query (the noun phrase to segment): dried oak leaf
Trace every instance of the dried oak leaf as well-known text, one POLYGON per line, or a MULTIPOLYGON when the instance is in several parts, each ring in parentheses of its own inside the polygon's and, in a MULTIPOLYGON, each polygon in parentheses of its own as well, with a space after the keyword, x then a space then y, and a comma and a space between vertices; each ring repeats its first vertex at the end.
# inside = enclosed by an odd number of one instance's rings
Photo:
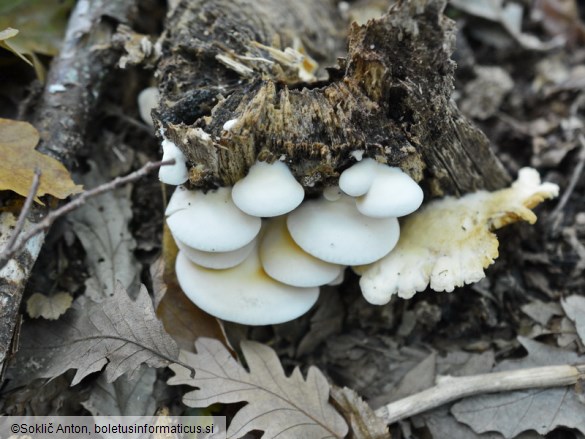
POLYGON ((57 198, 62 199, 82 191, 82 186, 75 184, 66 168, 61 163, 49 156, 36 152, 35 147, 39 140, 39 133, 30 123, 0 118, 0 163, 0 190, 11 190, 26 197, 30 188, 36 167, 41 171, 40 185, 35 198, 36 202, 43 204, 39 198, 45 194, 49 194, 57 198))
MULTIPOLYGON (((465 399, 453 406, 451 411, 457 420, 466 424, 477 433, 492 431, 499 432, 506 438, 513 438, 525 431, 532 430, 544 435, 559 427, 574 428, 585 434, 584 404, 580 401, 578 392, 572 387, 557 387, 559 388, 534 389, 489 395, 482 395, 465 399)), ((573 352, 544 344, 519 336, 519 341, 528 352, 528 356, 520 360, 503 361, 493 371, 513 370, 517 369, 568 364, 577 364, 585 362, 585 358, 573 352)))
POLYGON ((33 294, 27 301, 27 312, 31 318, 36 318, 41 317, 48 320, 56 320, 70 308, 73 300, 72 296, 69 293, 61 292, 53 295, 48 296, 38 293, 33 294))
POLYGON ((93 384, 89 398, 82 403, 83 407, 89 411, 93 416, 143 416, 152 415, 156 409, 156 402, 153 395, 156 378, 156 372, 154 369, 142 366, 138 372, 131 378, 127 376, 122 376, 112 383, 107 382, 105 376, 101 375, 93 384))
POLYGON ((152 367, 164 367, 175 361, 178 356, 178 348, 170 336, 164 332, 162 325, 155 316, 151 300, 143 285, 135 301, 131 300, 124 289, 118 284, 113 296, 99 303, 95 303, 82 296, 74 302, 73 306, 62 318, 55 322, 41 321, 29 321, 23 325, 21 335, 21 346, 18 353, 16 366, 26 371, 30 378, 50 378, 58 376, 70 369, 78 369, 71 385, 79 383, 84 377, 105 367, 105 374, 108 382, 112 382, 127 372, 132 376, 137 373, 142 363, 152 367))
POLYGON ((352 389, 345 387, 343 388, 333 387, 331 391, 331 396, 339 410, 349 422, 351 430, 348 439, 389 439, 391 438, 387 425, 383 422, 381 418, 377 417, 369 405, 352 389))
POLYGON ((569 319, 574 322, 577 333, 582 343, 585 344, 585 297, 578 295, 571 295, 561 300, 562 308, 569 319))
POLYGON ((194 378, 188 369, 175 363, 169 367, 177 374, 167 382, 172 385, 187 385, 199 388, 184 395, 183 402, 189 407, 206 407, 216 403, 226 403, 249 402, 237 412, 230 424, 227 433, 227 438, 238 438, 253 430, 260 430, 264 432, 263 439, 330 438, 342 438, 347 434, 348 428, 343 418, 328 402, 330 387, 322 373, 316 367, 309 367, 306 381, 297 367, 289 377, 286 376, 275 352, 267 346, 258 343, 247 341, 242 342, 241 348, 249 368, 249 372, 234 359, 226 347, 218 340, 202 338, 195 343, 197 354, 181 351, 180 360, 194 368, 196 372, 194 378))
MULTIPOLYGON (((132 217, 132 210, 130 202, 128 188, 122 188, 87 200, 82 207, 71 213, 68 218, 71 227, 80 240, 86 252, 86 262, 91 275, 86 282, 86 294, 90 295, 93 300, 98 301, 102 298, 110 296, 116 288, 116 282, 121 282, 122 286, 128 289, 136 285, 139 277, 139 265, 134 254, 136 243, 129 229, 129 223, 132 217)), ((91 170, 80 178, 87 187, 96 187, 109 180, 103 174, 104 166, 90 162, 91 170)))

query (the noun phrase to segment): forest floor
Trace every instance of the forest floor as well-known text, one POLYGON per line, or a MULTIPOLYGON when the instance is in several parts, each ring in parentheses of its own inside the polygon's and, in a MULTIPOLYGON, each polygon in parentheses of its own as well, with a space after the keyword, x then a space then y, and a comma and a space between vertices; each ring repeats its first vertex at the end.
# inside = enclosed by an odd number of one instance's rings
MULTIPOLYGON (((374 409, 432 386, 438 375, 467 376, 495 371, 561 364, 585 363, 585 23, 585 5, 575 0, 509 1, 506 6, 495 0, 456 1, 447 6, 446 14, 458 23, 454 99, 464 114, 483 130, 504 167, 514 178, 521 167, 536 167, 543 179, 560 185, 560 197, 536 208, 537 224, 517 223, 498 231, 500 257, 486 271, 486 279, 448 293, 425 291, 408 300, 396 298, 382 308, 368 304, 361 296, 358 276, 349 270, 341 286, 324 288, 318 303, 309 314, 286 324, 256 327, 225 323, 225 333, 234 347, 247 338, 272 347, 287 373, 298 365, 304 373, 309 366, 317 366, 334 386, 353 388, 374 409)), ((108 194, 54 224, 26 286, 22 304, 23 328, 20 338, 24 348, 6 372, 0 400, 0 411, 5 414, 106 414, 108 404, 120 414, 142 414, 166 406, 173 414, 186 412, 179 400, 186 388, 164 385, 173 374, 167 369, 128 367, 123 370, 133 373, 134 393, 128 397, 130 384, 114 370, 98 373, 106 363, 95 360, 84 375, 66 370, 80 366, 54 365, 44 376, 30 365, 33 345, 26 338, 57 329, 42 325, 63 323, 63 317, 37 325, 32 317, 38 292, 52 303, 37 305, 37 313, 73 306, 80 313, 89 313, 87 300, 98 297, 100 289, 117 287, 101 280, 116 277, 125 285, 144 283, 155 300, 157 313, 181 347, 202 335, 223 339, 217 321, 206 317, 187 330, 174 319, 181 312, 161 300, 162 282, 170 292, 176 289, 163 275, 159 257, 163 249, 164 192, 154 173, 124 188, 108 194), (166 315, 161 303, 171 308, 166 315)), ((585 438, 585 395, 582 384, 572 388, 539 389, 474 396, 391 425, 392 438, 585 438)), ((159 145, 150 127, 141 121, 135 99, 140 90, 152 85, 152 70, 130 67, 117 73, 94 118, 88 145, 78 158, 73 178, 91 188, 160 158, 159 145)), ((1 52, 0 117, 17 119, 41 88, 33 69, 8 53, 1 52)), ((151 18, 143 23, 141 32, 155 34, 160 31, 165 10, 154 1, 146 3, 151 18)), ((143 361, 152 368, 167 365, 163 360, 150 358, 143 361)), ((223 407, 218 411, 232 417, 236 410, 223 407)), ((1 194, 2 207, 10 206, 7 195, 1 194)), ((38 62, 46 64, 51 57, 41 54, 38 62)), ((140 299, 138 288, 129 294, 140 299)), ((74 355, 60 349, 58 355, 74 355)))

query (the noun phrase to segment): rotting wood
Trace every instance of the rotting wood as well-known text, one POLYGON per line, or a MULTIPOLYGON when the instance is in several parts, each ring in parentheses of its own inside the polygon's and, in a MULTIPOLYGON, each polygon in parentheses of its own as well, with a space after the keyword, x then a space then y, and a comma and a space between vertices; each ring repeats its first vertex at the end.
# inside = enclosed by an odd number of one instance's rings
POLYGON ((349 31, 349 50, 336 67, 328 67, 328 79, 306 83, 295 77, 265 45, 284 51, 297 38, 312 57, 324 67, 333 65, 330 53, 336 54, 345 43, 345 36, 338 31, 345 26, 335 2, 302 0, 250 2, 246 0, 226 1, 180 1, 167 21, 167 32, 162 41, 163 54, 158 70, 162 100, 155 116, 157 131, 173 141, 186 155, 190 163, 190 183, 196 187, 208 188, 218 185, 230 185, 241 179, 256 160, 284 160, 308 192, 321 190, 324 186, 336 183, 340 172, 355 162, 356 152, 403 169, 424 186, 430 195, 460 194, 481 189, 495 190, 509 184, 509 178, 490 148, 488 138, 462 115, 451 100, 455 64, 450 58, 454 48, 454 23, 442 15, 446 0, 422 0, 400 1, 385 15, 362 26, 352 25, 349 31), (228 120, 238 120, 229 131, 222 128, 228 120))

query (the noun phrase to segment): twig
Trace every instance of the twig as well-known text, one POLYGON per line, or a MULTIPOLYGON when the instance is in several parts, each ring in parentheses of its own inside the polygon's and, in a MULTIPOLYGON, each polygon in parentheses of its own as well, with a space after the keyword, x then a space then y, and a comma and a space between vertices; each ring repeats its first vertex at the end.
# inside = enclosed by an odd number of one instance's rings
POLYGON ((165 161, 153 162, 146 163, 142 168, 123 177, 118 177, 111 181, 84 192, 74 199, 55 210, 48 213, 43 220, 38 223, 25 234, 18 239, 17 243, 7 247, 0 255, 0 270, 12 258, 22 250, 28 241, 33 237, 49 229, 54 221, 80 207, 89 199, 107 192, 114 190, 119 187, 128 183, 136 181, 150 172, 162 166, 175 164, 175 159, 165 161))
POLYGON ((578 161, 573 171, 568 185, 555 209, 551 212, 550 217, 551 230, 554 235, 562 218, 561 213, 568 201, 581 177, 585 168, 585 138, 581 133, 578 137, 580 145, 580 150, 578 156, 578 161))
MULTIPOLYGON (((6 250, 10 251, 14 248, 16 241, 22 230, 27 217, 29 213, 40 185, 41 172, 39 168, 35 168, 33 179, 30 189, 20 213, 14 230, 6 246, 6 250)), ((0 263, 0 270, 5 264, 0 263)), ((0 261, 3 259, 0 257, 0 261)))
POLYGON ((542 367, 484 374, 464 377, 453 377, 449 376, 439 377, 435 386, 418 393, 391 403, 376 410, 376 415, 381 418, 388 424, 404 419, 462 398, 478 394, 572 385, 585 378, 585 364, 573 366, 569 365, 542 367))

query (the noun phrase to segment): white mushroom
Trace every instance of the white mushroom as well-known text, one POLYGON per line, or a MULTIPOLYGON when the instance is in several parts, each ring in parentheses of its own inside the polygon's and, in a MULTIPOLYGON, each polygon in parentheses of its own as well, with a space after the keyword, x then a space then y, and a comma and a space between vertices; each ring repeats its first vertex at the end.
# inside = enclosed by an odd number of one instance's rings
POLYGON ((378 164, 376 175, 369 190, 363 195, 356 199, 357 209, 365 215, 376 218, 389 217, 399 217, 407 215, 418 209, 422 203, 423 199, 423 192, 419 185, 409 176, 399 168, 378 164))
POLYGON ((188 191, 184 188, 178 188, 171 198, 166 212, 168 226, 175 239, 195 249, 208 252, 227 252, 239 249, 250 243, 257 235, 261 226, 261 219, 246 214, 237 208, 232 201, 230 188, 222 188, 204 193, 200 191, 188 191))
POLYGON ((370 188, 377 174, 378 164, 374 159, 366 158, 355 164, 341 173, 339 181, 339 185, 341 190, 350 196, 357 197, 365 194, 370 188))
POLYGON ((285 214, 296 208, 302 201, 304 197, 304 189, 296 180, 286 165, 279 161, 270 164, 263 162, 258 162, 251 167, 247 176, 236 183, 233 188, 232 197, 235 205, 245 213, 259 217, 272 217, 285 214))
POLYGON ((376 261, 392 250, 399 238, 399 225, 396 218, 374 218, 363 215, 357 209, 353 198, 343 195, 338 201, 328 201, 324 199, 312 200, 306 202, 288 216, 287 225, 290 233, 295 242, 306 252, 318 258, 331 263, 345 265, 355 265, 366 264, 376 261))
POLYGON ((223 125, 223 130, 228 131, 229 131, 235 126, 238 121, 238 119, 233 119, 226 121, 223 125))
POLYGON ((385 165, 377 162, 371 158, 367 158, 347 169, 341 174, 339 182, 341 188, 346 194, 356 197, 356 204, 359 211, 365 215, 376 218, 405 216, 419 208, 423 200, 423 191, 414 180, 399 168, 385 165))
POLYGON ((256 243, 255 239, 248 244, 236 250, 225 252, 213 252, 201 251, 186 245, 186 244, 175 238, 175 241, 178 247, 189 260, 203 267, 213 269, 224 269, 233 267, 244 261, 249 255, 253 249, 256 243))
POLYGON ((139 113, 144 122, 151 126, 154 125, 151 113, 154 108, 158 106, 160 95, 157 87, 147 87, 140 92, 137 99, 138 105, 139 113))
POLYGON ((233 268, 222 270, 212 270, 201 267, 191 262, 184 256, 183 252, 179 252, 176 262, 176 274, 181 287, 189 299, 206 312, 221 319, 247 325, 265 325, 282 323, 296 318, 307 312, 315 303, 319 294, 319 288, 300 288, 283 284, 272 279, 262 270, 257 250, 254 250, 245 261, 233 268))
POLYGON ((341 189, 337 186, 329 186, 323 189, 323 198, 324 198, 328 201, 336 201, 341 198, 342 194, 341 189))
POLYGON ((345 276, 345 269, 343 269, 337 277, 326 285, 333 286, 337 286, 342 284, 344 280, 345 276))
POLYGON ((330 283, 338 277, 343 271, 344 267, 326 262, 316 258, 305 252, 294 242, 289 233, 286 224, 286 218, 282 216, 267 221, 262 235, 260 247, 260 258, 264 269, 269 276, 283 283, 299 287, 315 287, 330 283))
POLYGON ((188 170, 186 164, 186 158, 180 149, 172 142, 167 139, 164 139, 161 144, 163 151, 163 155, 162 160, 164 161, 174 159, 176 164, 162 166, 159 170, 159 180, 165 184, 174 185, 179 185, 185 183, 188 179, 188 170))

